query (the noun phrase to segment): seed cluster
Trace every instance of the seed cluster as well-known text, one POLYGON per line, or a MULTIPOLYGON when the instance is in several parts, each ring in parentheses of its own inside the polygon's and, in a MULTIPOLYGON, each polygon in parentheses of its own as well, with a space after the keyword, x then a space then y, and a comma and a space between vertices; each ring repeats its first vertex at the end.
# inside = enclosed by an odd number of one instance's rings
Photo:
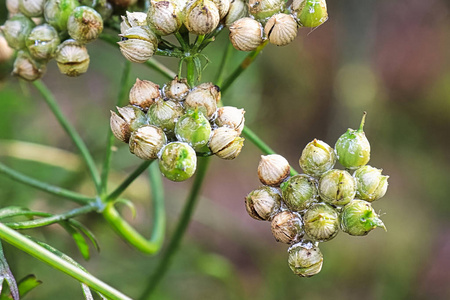
POLYGON ((142 159, 147 160, 158 159, 161 172, 164 176, 173 181, 182 181, 188 179, 196 172, 197 156, 216 155, 223 159, 235 159, 240 153, 245 139, 240 137, 245 121, 244 115, 245 111, 231 106, 217 107, 220 100, 220 89, 211 83, 203 83, 190 89, 185 79, 176 78, 161 88, 156 84, 150 81, 138 79, 130 91, 129 100, 129 105, 124 107, 117 107, 117 113, 111 111, 110 125, 113 133, 120 140, 129 144, 130 152, 142 159))
POLYGON ((302 277, 309 277, 319 273, 322 267, 323 257, 318 246, 319 242, 325 242, 334 238, 340 230, 354 236, 364 236, 377 227, 387 229, 370 204, 385 195, 388 186, 387 177, 381 174, 382 170, 367 165, 370 158, 370 145, 363 130, 365 114, 358 130, 350 129, 337 140, 334 149, 322 141, 315 139, 304 148, 298 163, 305 174, 290 176, 290 166, 286 159, 276 154, 262 156, 258 168, 259 179, 265 185, 247 194, 245 201, 247 211, 254 219, 271 221, 271 229, 276 240, 290 245, 288 263, 293 272, 302 277), (335 169, 336 160, 345 167, 345 170, 335 169), (348 172, 353 171, 353 176, 348 172))

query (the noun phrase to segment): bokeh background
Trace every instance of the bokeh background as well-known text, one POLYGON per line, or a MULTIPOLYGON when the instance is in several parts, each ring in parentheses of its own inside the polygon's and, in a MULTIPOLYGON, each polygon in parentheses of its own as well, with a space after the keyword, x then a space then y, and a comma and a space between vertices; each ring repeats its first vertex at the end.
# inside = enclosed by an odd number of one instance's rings
MULTIPOLYGON (((287 246, 276 242, 271 235, 270 223, 252 220, 244 209, 244 196, 259 185, 256 170, 261 152, 248 141, 239 157, 233 161, 213 160, 194 218, 167 275, 154 295, 156 299, 450 299, 450 154, 450 2, 443 0, 346 0, 328 2, 330 20, 315 30, 301 29, 296 40, 287 47, 268 46, 257 60, 222 98, 225 103, 246 109, 246 124, 296 167, 302 149, 311 139, 318 138, 332 145, 348 127, 357 128, 364 110, 368 112, 365 129, 372 146, 371 165, 382 169, 390 176, 388 194, 373 206, 380 212, 389 231, 375 230, 365 237, 351 237, 341 232, 335 239, 320 246, 325 258, 322 273, 308 279, 294 276, 287 264, 287 246)), ((93 193, 86 171, 73 146, 32 86, 9 76, 10 66, 2 63, 0 89, 0 160, 25 173, 64 187, 87 193, 93 193)), ((117 48, 98 41, 89 45, 91 65, 88 73, 76 79, 60 75, 54 62, 50 63, 44 82, 51 88, 66 114, 80 132, 98 162, 102 159, 109 123, 109 110, 114 108, 124 61, 117 48)), ((161 255, 147 257, 134 250, 117 237, 100 216, 93 214, 80 218, 98 237, 102 250, 84 263, 73 242, 57 225, 26 232, 46 241, 80 261, 92 273, 134 298, 140 294, 161 255)), ((78 283, 5 243, 5 253, 17 279, 33 273, 45 283, 28 295, 29 299, 83 299, 78 283)), ((72 204, 16 183, 3 176, 0 180, 0 205, 25 205, 37 210, 59 212, 72 208, 72 204)), ((148 236, 150 232, 151 208, 147 180, 143 176, 127 190, 125 197, 135 202, 138 212, 133 224, 148 236)), ((165 180, 168 224, 166 241, 170 238, 192 181, 176 184, 165 180)), ((127 145, 117 143, 110 186, 119 183, 140 161, 128 153, 127 145)), ((213 80, 228 41, 225 31, 206 52, 211 61, 203 77, 204 81, 213 80)), ((133 76, 163 84, 166 80, 154 72, 133 64, 133 76)), ((246 54, 236 52, 227 68, 228 74, 246 54)), ((176 64, 172 59, 158 59, 175 70, 176 64)), ((0 0, 1 22, 5 19, 6 8, 0 0)))

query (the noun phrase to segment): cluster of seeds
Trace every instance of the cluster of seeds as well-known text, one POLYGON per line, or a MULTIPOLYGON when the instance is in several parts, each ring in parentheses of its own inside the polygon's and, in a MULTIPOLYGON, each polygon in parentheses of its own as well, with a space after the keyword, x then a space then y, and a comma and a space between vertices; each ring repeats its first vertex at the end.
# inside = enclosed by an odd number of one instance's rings
POLYGON ((109 18, 113 11, 113 5, 105 0, 95 1, 84 0, 80 2, 76 0, 7 0, 7 8, 9 12, 9 18, 0 29, 10 47, 18 51, 17 57, 14 63, 13 73, 21 78, 32 81, 41 78, 46 70, 46 65, 51 59, 55 59, 61 73, 70 76, 77 76, 87 71, 90 59, 85 45, 97 39, 103 28, 103 20, 109 18))
POLYGON ((156 84, 150 81, 138 79, 130 91, 128 107, 117 107, 118 113, 111 112, 110 124, 113 134, 120 140, 129 144, 130 152, 142 159, 147 160, 159 159, 160 172, 171 181, 182 181, 188 179, 195 173, 197 162, 197 156, 204 156, 215 155, 224 159, 235 159, 239 154, 243 146, 244 140, 240 135, 244 126, 244 110, 229 106, 217 107, 220 100, 220 93, 219 88, 211 83, 203 83, 190 89, 185 79, 176 78, 161 88, 156 84))
POLYGON ((258 220, 271 221, 271 229, 276 240, 290 245, 288 263, 294 274, 304 277, 309 277, 319 273, 322 267, 323 258, 317 243, 331 240, 338 234, 339 229, 353 236, 364 236, 377 227, 386 228, 370 204, 385 195, 388 186, 387 177, 381 174, 382 170, 367 165, 370 158, 370 145, 363 131, 365 114, 358 130, 350 129, 338 139, 334 149, 324 142, 316 139, 308 144, 304 149, 299 160, 300 166, 305 173, 289 177, 290 165, 284 157, 275 154, 262 157, 258 167, 258 175, 264 186, 253 191, 246 197, 246 209, 250 216, 258 220), (333 169, 337 160, 346 170, 333 169), (353 176, 348 172, 353 171, 353 176))

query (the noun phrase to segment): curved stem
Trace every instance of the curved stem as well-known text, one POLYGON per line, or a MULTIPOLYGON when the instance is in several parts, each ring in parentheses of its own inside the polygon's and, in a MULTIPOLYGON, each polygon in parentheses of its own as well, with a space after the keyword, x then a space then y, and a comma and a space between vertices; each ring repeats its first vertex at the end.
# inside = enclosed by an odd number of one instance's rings
POLYGON ((104 296, 114 300, 130 300, 132 299, 88 273, 74 265, 45 249, 21 234, 1 223, 0 224, 0 238, 17 248, 40 260, 54 268, 63 272, 104 295, 104 296))
POLYGON ((95 201, 95 198, 90 197, 56 186, 34 179, 8 167, 2 163, 0 163, 0 173, 7 175, 11 179, 38 189, 60 197, 66 198, 77 203, 86 204, 95 201))
POLYGON ((187 228, 196 205, 203 181, 207 172, 210 159, 208 158, 199 159, 199 163, 196 176, 191 190, 174 233, 170 241, 167 249, 150 278, 146 281, 149 283, 144 291, 139 298, 140 300, 144 300, 148 298, 162 279, 168 270, 171 261, 181 242, 183 236, 187 228))
MULTIPOLYGON (((106 152, 103 164, 101 176, 101 190, 102 194, 105 194, 107 190, 107 186, 112 154, 112 148, 114 144, 115 138, 110 128, 108 128, 107 141, 107 145, 106 152)), ((119 94, 117 99, 116 106, 121 106, 121 105, 126 97, 128 89, 128 82, 130 78, 131 65, 131 61, 126 61, 122 75, 119 94)))
POLYGON ((41 94, 49 107, 57 119, 60 124, 66 132, 70 137, 80 152, 89 170, 97 191, 97 194, 101 192, 100 178, 96 167, 94 161, 85 144, 79 135, 69 122, 62 112, 53 96, 51 92, 45 85, 42 81, 37 80, 32 83, 38 90, 41 94))
POLYGON ((239 76, 244 71, 248 68, 268 43, 268 40, 266 40, 255 50, 248 54, 246 57, 230 76, 226 79, 224 83, 220 86, 221 88, 222 93, 224 93, 229 87, 239 76))

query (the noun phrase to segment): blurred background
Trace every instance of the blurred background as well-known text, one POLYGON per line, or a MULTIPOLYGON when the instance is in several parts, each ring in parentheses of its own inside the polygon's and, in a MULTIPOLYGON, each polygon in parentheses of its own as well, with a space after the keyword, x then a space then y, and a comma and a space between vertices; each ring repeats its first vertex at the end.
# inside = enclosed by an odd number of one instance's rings
MULTIPOLYGON (((349 128, 358 128, 363 111, 368 111, 365 130, 372 147, 371 164, 390 176, 388 193, 373 205, 381 214, 388 231, 377 229, 365 237, 351 237, 341 232, 333 241, 319 244, 325 258, 322 272, 309 279, 295 277, 287 264, 287 246, 276 242, 271 234, 270 223, 253 220, 245 212, 244 197, 260 185, 256 171, 261 152, 248 141, 237 160, 225 161, 214 157, 193 220, 169 271, 154 295, 156 299, 450 299, 450 154, 450 2, 443 0, 347 0, 328 2, 329 21, 315 30, 301 29, 295 41, 287 47, 268 46, 257 60, 223 96, 223 103, 245 108, 247 125, 296 168, 303 147, 316 137, 331 145, 349 128)), ((0 160, 10 166, 47 182, 90 194, 94 193, 86 171, 74 147, 33 87, 10 76, 10 65, 3 63, 0 68, 0 160)), ((54 61, 50 63, 44 81, 54 93, 64 112, 79 131, 97 160, 101 161, 109 128, 109 110, 114 109, 124 60, 117 49, 100 40, 88 46, 92 61, 88 73, 78 78, 61 76, 54 61)), ((93 214, 80 218, 98 237, 102 250, 85 263, 71 239, 57 225, 26 232, 44 240, 81 262, 93 274, 134 298, 140 294, 161 255, 150 257, 140 254, 118 238, 100 216, 93 214)), ((32 273, 45 283, 29 294, 29 299, 83 299, 78 283, 5 243, 6 256, 17 279, 32 273)), ((21 205, 48 212, 63 212, 75 206, 71 203, 18 184, 3 176, 0 180, 0 206, 21 205)), ((147 180, 143 175, 123 195, 137 205, 137 216, 132 223, 148 236, 150 232, 151 210, 147 180)), ((193 179, 177 184, 165 180, 168 224, 166 241, 170 238, 193 179)), ((110 186, 117 184, 141 162, 129 153, 126 145, 117 143, 110 186)), ((204 74, 202 81, 213 81, 229 39, 225 31, 206 51, 211 62, 204 74)), ((163 84, 167 81, 154 72, 139 65, 133 65, 133 76, 163 84)), ((235 51, 227 69, 228 75, 246 54, 235 51)), ((175 71, 176 61, 157 57, 175 71)), ((0 0, 1 24, 5 18, 4 0, 0 0)))

